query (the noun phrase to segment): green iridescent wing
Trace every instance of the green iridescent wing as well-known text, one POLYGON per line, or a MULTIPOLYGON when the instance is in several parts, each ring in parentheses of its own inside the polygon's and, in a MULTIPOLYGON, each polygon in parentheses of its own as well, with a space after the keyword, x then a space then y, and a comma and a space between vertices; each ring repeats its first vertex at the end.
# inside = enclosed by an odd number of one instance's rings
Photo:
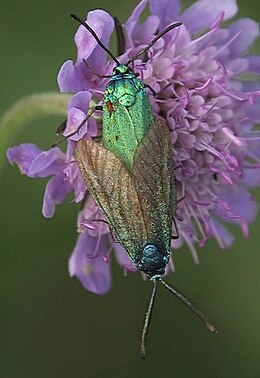
POLYGON ((81 173, 91 194, 108 222, 111 229, 115 234, 118 240, 126 250, 131 258, 133 259, 142 253, 143 246, 146 244, 147 236, 146 223, 133 178, 120 160, 110 151, 101 145, 89 139, 78 141, 76 152, 76 156, 81 173))
POLYGON ((176 194, 174 182, 174 174, 172 148, 169 131, 167 125, 161 121, 157 121, 147 132, 142 140, 139 144, 135 154, 132 174, 133 176, 140 200, 148 215, 147 223, 149 224, 147 237, 149 243, 157 245, 161 251, 170 250, 172 218, 176 210, 176 194))
MULTIPOLYGON (((104 119, 103 126, 103 133, 102 138, 103 144, 106 148, 115 153, 120 160, 125 164, 126 168, 130 169, 133 163, 133 157, 136 149, 141 138, 138 140, 136 133, 136 128, 134 124, 130 113, 132 109, 129 111, 125 106, 118 104, 112 114, 109 113, 105 106, 104 107, 103 115, 104 119)), ((140 130, 137 128, 138 132, 140 130)))

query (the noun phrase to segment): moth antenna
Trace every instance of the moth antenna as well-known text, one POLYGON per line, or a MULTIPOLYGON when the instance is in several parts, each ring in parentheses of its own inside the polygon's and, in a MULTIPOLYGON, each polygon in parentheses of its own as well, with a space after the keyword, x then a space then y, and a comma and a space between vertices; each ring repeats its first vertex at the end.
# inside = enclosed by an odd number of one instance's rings
POLYGON ((157 289, 157 282, 155 279, 153 282, 153 287, 149 302, 147 312, 146 312, 144 324, 142 332, 141 343, 141 358, 144 359, 145 359, 146 349, 146 340, 148 333, 154 305, 157 289))
POLYGON ((177 22, 175 23, 170 25, 166 28, 153 39, 147 46, 142 49, 127 61, 125 64, 127 66, 132 62, 138 57, 144 53, 152 47, 159 38, 160 40, 160 38, 171 30, 177 27, 182 25, 182 22, 177 22))
POLYGON ((112 53, 101 41, 93 29, 84 21, 79 17, 77 15, 71 14, 71 17, 77 21, 89 31, 100 46, 104 51, 106 51, 115 62, 118 65, 120 65, 120 63, 117 59, 112 53))
POLYGON ((214 333, 218 333, 217 329, 198 308, 184 295, 180 292, 180 290, 175 287, 169 285, 164 281, 161 279, 160 281, 162 284, 168 290, 178 299, 183 303, 197 316, 201 319, 210 332, 214 333))

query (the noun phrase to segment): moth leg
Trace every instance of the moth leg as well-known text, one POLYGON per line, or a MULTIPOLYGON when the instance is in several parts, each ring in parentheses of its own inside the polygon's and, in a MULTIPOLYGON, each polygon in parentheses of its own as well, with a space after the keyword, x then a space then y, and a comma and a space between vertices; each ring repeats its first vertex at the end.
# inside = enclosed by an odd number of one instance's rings
POLYGON ((80 124, 77 128, 76 130, 69 134, 64 137, 66 139, 67 139, 72 136, 76 134, 80 131, 81 128, 88 119, 93 115, 95 111, 103 110, 103 106, 102 105, 98 105, 96 106, 91 109, 86 117, 80 124))
MULTIPOLYGON (((173 216, 172 220, 174 224, 175 232, 176 230, 176 235, 173 235, 172 234, 171 239, 175 240, 179 238, 179 236, 178 227, 175 219, 173 216)), ((177 204, 181 202, 181 201, 185 199, 185 196, 181 197, 181 198, 177 200, 177 204)))
MULTIPOLYGON (((65 140, 78 133, 79 132, 81 128, 88 119, 92 116, 94 112, 99 110, 103 110, 103 108, 101 105, 97 105, 91 109, 86 117, 80 124, 77 128, 76 130, 71 133, 67 135, 62 137, 62 138, 58 140, 51 146, 52 148, 63 142, 65 140)), ((63 127, 64 127, 65 121, 58 127, 58 130, 63 127)), ((65 126, 66 128, 66 125, 65 126)))
POLYGON ((56 134, 59 135, 64 132, 64 131, 66 127, 67 119, 65 119, 58 127, 56 131, 56 134))
POLYGON ((185 199, 185 195, 183 196, 179 199, 177 200, 177 204, 184 200, 185 199))
POLYGON ((145 87, 150 89, 150 90, 152 93, 154 97, 158 95, 158 94, 149 84, 145 84, 145 87))
MULTIPOLYGON (((116 240, 113 233, 109 227, 109 229, 109 231, 113 242, 115 243, 119 243, 118 240, 116 240)), ((100 219, 95 219, 91 221, 94 222, 102 222, 108 225, 109 226, 109 224, 106 220, 100 219)))
POLYGON ((108 225, 108 222, 102 219, 93 219, 92 222, 102 222, 108 225))
POLYGON ((115 239, 113 232, 110 230, 110 233, 113 243, 119 243, 119 241, 115 239))
POLYGON ((172 220, 174 224, 175 232, 176 230, 176 235, 172 235, 171 238, 171 239, 175 240, 179 238, 179 234, 177 224, 174 217, 173 216, 172 220))
POLYGON ((163 89, 158 92, 156 92, 149 84, 145 84, 144 83, 145 87, 149 88, 152 93, 154 97, 158 96, 163 93, 163 91, 167 89, 168 87, 172 85, 171 83, 169 84, 163 88, 163 89))
POLYGON ((181 168, 181 165, 174 167, 174 171, 181 168))
POLYGON ((91 138, 93 140, 97 142, 100 142, 102 139, 102 135, 100 134, 101 135, 97 135, 91 138))
POLYGON ((167 85, 163 87, 159 93, 160 94, 161 94, 168 88, 173 85, 172 83, 168 83, 167 85))
MULTIPOLYGON (((109 227, 109 231, 113 242, 114 243, 119 243, 115 238, 113 233, 109 227)), ((102 219, 93 219, 92 222, 102 222, 108 225, 109 226, 109 223, 106 221, 102 219)))

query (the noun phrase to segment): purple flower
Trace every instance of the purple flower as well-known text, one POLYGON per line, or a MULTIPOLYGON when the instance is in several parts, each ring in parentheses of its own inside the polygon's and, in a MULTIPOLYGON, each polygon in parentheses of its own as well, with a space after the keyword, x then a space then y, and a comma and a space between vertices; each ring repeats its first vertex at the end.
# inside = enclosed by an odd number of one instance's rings
POLYGON ((109 263, 106 259, 107 250, 106 241, 104 235, 100 235, 98 238, 90 236, 88 232, 82 232, 79 237, 77 244, 69 261, 69 272, 71 276, 76 275, 86 289, 92 292, 100 294, 105 294, 110 289, 111 283, 111 279, 109 263))
POLYGON ((47 184, 43 201, 42 213, 46 218, 50 218, 54 215, 55 209, 55 205, 62 203, 69 192, 74 190, 75 196, 75 201, 78 202, 83 199, 86 188, 83 180, 81 177, 77 164, 73 158, 69 163, 65 163, 65 156, 59 148, 54 148, 48 151, 43 151, 32 144, 22 144, 7 150, 7 158, 11 164, 17 164, 21 172, 32 178, 52 176, 52 177, 47 184), (67 170, 71 172, 68 180, 67 170))
MULTIPOLYGON (((173 250, 185 243, 189 246, 195 261, 198 261, 196 246, 201 247, 213 236, 222 249, 229 247, 234 239, 224 224, 234 223, 239 225, 246 238, 249 232, 249 225, 256 217, 256 204, 249 190, 260 185, 260 133, 253 128, 260 118, 259 104, 260 88, 257 76, 260 72, 260 56, 248 55, 247 50, 259 35, 259 29, 256 21, 246 18, 235 21, 224 28, 221 21, 230 20, 239 11, 235 0, 221 0, 215 3, 210 0, 198 0, 181 14, 179 0, 165 0, 142 0, 135 9, 125 25, 126 39, 126 50, 118 60, 123 63, 153 39, 157 31, 176 21, 183 21, 182 26, 169 32, 150 49, 144 62, 139 58, 134 62, 135 70, 144 82, 152 87, 159 95, 151 99, 154 115, 165 118, 171 133, 175 165, 176 186, 178 198, 186 197, 178 204, 176 215, 180 238, 172 243, 173 250), (140 15, 148 4, 151 12, 144 22, 140 23, 140 15), (255 76, 255 81, 247 81, 248 73, 255 76)), ((77 276, 86 289, 98 294, 104 294, 109 290, 111 283, 109 264, 110 251, 114 248, 118 262, 125 270, 133 271, 137 270, 119 244, 114 243, 103 217, 91 198, 85 198, 86 188, 73 157, 75 142, 84 136, 89 137, 98 134, 98 124, 91 116, 77 134, 69 138, 66 158, 57 148, 44 152, 32 145, 22 145, 8 150, 8 160, 18 165, 23 173, 31 177, 53 176, 47 185, 44 199, 43 214, 47 217, 53 216, 55 204, 61 203, 69 191, 74 191, 76 202, 83 201, 83 207, 78 217, 79 238, 69 263, 70 274, 77 276)), ((111 75, 114 64, 90 34, 83 26, 79 26, 75 38, 77 57, 75 64, 70 60, 64 63, 59 72, 58 81, 61 92, 74 92, 68 107, 68 120, 64 136, 70 134, 85 120, 91 101, 95 104, 102 102, 102 95, 109 79, 96 77, 92 71, 105 75, 111 75)), ((115 24, 112 17, 102 9, 88 12, 87 22, 95 31, 107 47, 115 24)), ((172 260, 167 268, 168 272, 174 269, 172 260)))

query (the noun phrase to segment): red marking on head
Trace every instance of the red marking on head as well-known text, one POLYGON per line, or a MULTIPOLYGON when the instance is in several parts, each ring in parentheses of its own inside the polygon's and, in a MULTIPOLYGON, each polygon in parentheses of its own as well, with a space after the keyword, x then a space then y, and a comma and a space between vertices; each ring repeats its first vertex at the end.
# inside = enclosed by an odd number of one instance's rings
POLYGON ((112 103, 109 101, 107 101, 106 105, 108 110, 110 114, 111 115, 114 111, 114 109, 112 103))

